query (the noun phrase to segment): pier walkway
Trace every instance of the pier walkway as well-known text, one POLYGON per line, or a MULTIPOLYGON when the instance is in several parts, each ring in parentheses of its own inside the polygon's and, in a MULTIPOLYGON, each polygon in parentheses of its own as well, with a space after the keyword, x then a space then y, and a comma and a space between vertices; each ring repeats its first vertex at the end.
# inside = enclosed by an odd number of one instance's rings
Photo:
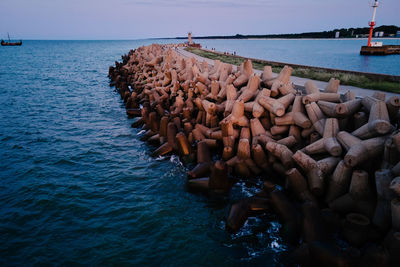
MULTIPOLYGON (((338 93, 343 94, 350 90, 354 93, 357 97, 370 96, 375 92, 380 92, 385 93, 388 98, 399 94, 389 92, 385 92, 377 90, 361 88, 347 85, 340 85, 338 93)), ((178 47, 176 51, 184 57, 189 57, 189 58, 193 57, 200 62, 205 61, 210 65, 214 65, 214 60, 202 57, 187 51, 186 51, 184 47, 178 47)), ((312 79, 293 76, 291 76, 291 82, 297 86, 304 87, 305 82, 312 79)), ((328 83, 323 81, 313 80, 317 86, 321 90, 325 89, 328 83)), ((262 71, 254 69, 254 72, 258 74, 262 74, 262 71)))

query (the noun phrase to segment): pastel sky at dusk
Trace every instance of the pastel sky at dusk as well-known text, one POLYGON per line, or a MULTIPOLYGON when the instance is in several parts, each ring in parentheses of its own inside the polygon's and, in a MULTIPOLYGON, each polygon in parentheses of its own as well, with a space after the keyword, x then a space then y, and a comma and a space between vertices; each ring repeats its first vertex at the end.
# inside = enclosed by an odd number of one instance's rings
MULTIPOLYGON (((115 0, 0 0, 0 37, 4 38, 9 31, 15 38, 30 39, 139 39, 144 38, 185 36, 188 31, 192 31, 195 36, 216 35, 254 34, 294 33, 329 30, 337 28, 360 27, 366 27, 372 15, 372 8, 368 5, 373 1, 365 0, 282 0, 276 1, 264 0, 115 0)), ((400 0, 383 0, 377 12, 377 25, 400 25, 400 0)))

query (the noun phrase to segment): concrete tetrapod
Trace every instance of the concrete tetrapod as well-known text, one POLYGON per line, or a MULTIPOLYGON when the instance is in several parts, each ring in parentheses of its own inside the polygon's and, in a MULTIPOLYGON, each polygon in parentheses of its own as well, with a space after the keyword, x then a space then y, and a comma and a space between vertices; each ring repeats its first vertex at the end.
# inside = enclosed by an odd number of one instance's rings
MULTIPOLYGON (((110 85, 115 86, 126 106, 128 115, 138 118, 132 123, 132 127, 142 127, 143 133, 140 139, 158 147, 152 154, 156 156, 178 154, 182 163, 192 169, 188 173, 188 189, 208 193, 223 193, 225 198, 235 180, 241 179, 253 185, 253 178, 264 180, 274 179, 286 189, 279 191, 264 181, 264 190, 254 196, 232 205, 227 221, 227 229, 235 232, 239 230, 248 217, 267 212, 276 212, 283 225, 282 232, 291 243, 298 244, 300 232, 307 244, 303 243, 301 249, 313 264, 358 264, 362 262, 385 262, 385 251, 376 246, 360 249, 350 248, 342 252, 334 245, 333 232, 340 232, 342 237, 355 246, 362 245, 364 236, 358 232, 364 225, 354 227, 353 213, 358 218, 366 217, 374 227, 368 228, 368 241, 376 242, 382 237, 370 236, 376 226, 384 233, 391 227, 398 227, 397 182, 390 179, 400 175, 400 134, 394 130, 399 126, 399 97, 388 98, 380 93, 357 100, 350 91, 342 96, 338 94, 339 80, 331 79, 324 91, 320 91, 313 82, 306 82, 304 90, 295 90, 290 82, 291 68, 286 65, 275 78, 270 67, 265 67, 261 77, 254 73, 251 61, 247 60, 238 68, 216 60, 212 66, 193 58, 183 58, 175 49, 182 44, 158 45, 139 47, 123 56, 122 61, 109 68, 110 85), (323 237, 321 226, 329 228, 328 237, 323 237), (373 191, 377 187, 378 202, 373 191), (296 209, 301 203, 302 209, 296 209), (327 203, 331 209, 325 209, 327 203), (381 261, 375 259, 382 256, 381 261)), ((385 246, 391 252, 395 245, 385 246)))

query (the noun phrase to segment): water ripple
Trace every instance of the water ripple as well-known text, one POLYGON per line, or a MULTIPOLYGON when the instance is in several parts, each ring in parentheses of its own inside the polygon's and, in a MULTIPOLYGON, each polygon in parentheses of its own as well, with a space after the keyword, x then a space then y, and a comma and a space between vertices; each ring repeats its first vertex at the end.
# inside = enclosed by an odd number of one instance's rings
MULTIPOLYGON (((0 138, 2 145, 0 149, 0 241, 2 245, 0 252, 0 265, 218 265, 242 265, 245 258, 245 264, 262 265, 273 264, 282 252, 273 245, 273 238, 268 235, 268 228, 263 231, 254 232, 262 223, 255 219, 249 220, 241 238, 227 234, 224 228, 224 218, 227 212, 227 199, 211 201, 204 196, 190 194, 185 191, 186 168, 174 157, 150 158, 151 151, 156 149, 138 140, 143 132, 130 127, 131 121, 126 118, 124 107, 120 98, 108 85, 107 74, 108 66, 130 49, 151 41, 95 41, 28 41, 19 49, 0 49, 0 138)), ((234 188, 234 199, 250 195, 257 191, 256 187, 248 189, 241 184, 234 188)))

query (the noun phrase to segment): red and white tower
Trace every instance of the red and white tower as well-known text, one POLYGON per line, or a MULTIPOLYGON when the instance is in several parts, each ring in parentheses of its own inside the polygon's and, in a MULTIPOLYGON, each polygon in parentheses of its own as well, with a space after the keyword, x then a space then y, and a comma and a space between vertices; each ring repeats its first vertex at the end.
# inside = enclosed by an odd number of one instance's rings
POLYGON ((369 23, 370 29, 368 41, 368 47, 372 46, 371 45, 371 41, 373 33, 374 26, 377 24, 375 24, 376 10, 379 4, 378 0, 375 0, 374 4, 372 5, 373 9, 373 14, 372 19, 369 23))

